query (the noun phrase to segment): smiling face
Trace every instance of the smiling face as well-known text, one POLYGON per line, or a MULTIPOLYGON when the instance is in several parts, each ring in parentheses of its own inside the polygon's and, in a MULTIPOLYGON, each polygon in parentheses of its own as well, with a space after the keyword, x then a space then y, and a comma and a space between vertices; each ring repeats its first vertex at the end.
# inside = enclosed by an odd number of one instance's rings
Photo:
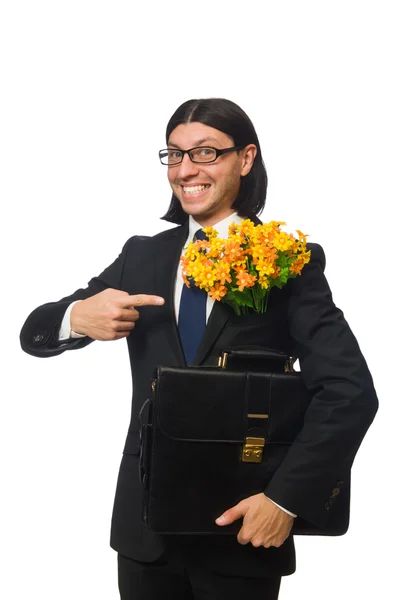
MULTIPOLYGON (((256 145, 250 144, 239 151, 231 152, 218 157, 214 163, 193 163, 186 153, 181 164, 168 167, 168 179, 175 195, 181 203, 183 210, 203 226, 213 225, 234 212, 231 207, 237 196, 240 186, 240 178, 248 174, 251 169, 256 153, 256 145)), ((184 150, 199 146, 210 146, 220 149, 228 148, 235 145, 234 140, 223 132, 198 122, 193 122, 179 125, 172 132, 168 141, 168 148, 174 148, 184 150)))

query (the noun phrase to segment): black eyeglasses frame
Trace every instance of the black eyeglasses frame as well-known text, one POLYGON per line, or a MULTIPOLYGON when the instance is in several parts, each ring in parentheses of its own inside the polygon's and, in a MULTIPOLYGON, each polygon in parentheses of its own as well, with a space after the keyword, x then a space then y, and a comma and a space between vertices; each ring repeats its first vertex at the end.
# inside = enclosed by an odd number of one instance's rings
POLYGON ((182 163, 184 158, 185 154, 187 154, 192 162, 196 164, 209 164, 215 162, 219 156, 223 155, 230 152, 240 150, 244 147, 240 145, 223 149, 218 149, 214 147, 210 146, 199 146, 184 150, 177 148, 174 149, 182 153, 181 161, 174 163, 163 163, 161 153, 164 152, 169 152, 170 148, 163 149, 159 151, 159 158, 162 165, 169 166, 176 166, 182 163), (193 159, 190 153, 195 150, 200 148, 208 148, 215 151, 216 155, 215 158, 208 161, 198 161, 193 159))

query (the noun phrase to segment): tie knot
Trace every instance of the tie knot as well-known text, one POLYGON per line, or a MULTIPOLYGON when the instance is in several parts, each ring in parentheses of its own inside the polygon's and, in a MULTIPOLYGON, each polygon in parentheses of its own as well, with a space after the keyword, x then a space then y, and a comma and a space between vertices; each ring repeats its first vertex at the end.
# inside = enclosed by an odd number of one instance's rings
POLYGON ((208 241, 208 237, 207 236, 202 229, 198 229, 195 234, 195 239, 198 240, 204 240, 208 241))

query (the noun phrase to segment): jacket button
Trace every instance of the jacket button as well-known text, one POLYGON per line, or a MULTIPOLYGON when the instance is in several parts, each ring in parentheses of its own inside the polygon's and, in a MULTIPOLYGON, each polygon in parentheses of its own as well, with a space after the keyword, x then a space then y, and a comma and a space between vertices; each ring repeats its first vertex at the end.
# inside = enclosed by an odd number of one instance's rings
POLYGON ((333 491, 333 496, 337 496, 340 492, 340 489, 338 488, 334 488, 333 491))

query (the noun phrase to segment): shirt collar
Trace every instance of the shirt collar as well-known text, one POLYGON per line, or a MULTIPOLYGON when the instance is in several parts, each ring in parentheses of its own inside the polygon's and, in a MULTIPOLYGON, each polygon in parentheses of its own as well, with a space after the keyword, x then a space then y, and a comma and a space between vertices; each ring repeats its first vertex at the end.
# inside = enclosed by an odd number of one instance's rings
MULTIPOLYGON (((213 226, 218 233, 219 238, 227 238, 229 226, 233 223, 240 224, 243 218, 238 215, 236 211, 234 213, 225 218, 214 225, 213 226)), ((189 214, 189 232, 183 250, 186 250, 189 243, 193 241, 194 236, 198 229, 200 229, 203 227, 189 214)))

